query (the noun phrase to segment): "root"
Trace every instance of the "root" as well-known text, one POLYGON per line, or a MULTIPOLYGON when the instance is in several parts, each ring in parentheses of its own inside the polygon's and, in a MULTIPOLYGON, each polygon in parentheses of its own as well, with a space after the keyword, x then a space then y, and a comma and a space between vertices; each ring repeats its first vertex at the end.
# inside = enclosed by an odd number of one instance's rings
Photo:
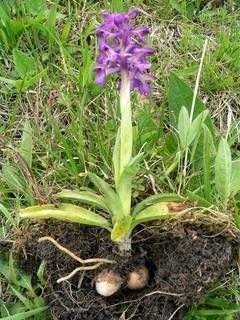
POLYGON ((38 239, 38 242, 49 241, 53 244, 61 251, 65 253, 75 260, 84 265, 87 264, 91 263, 95 263, 95 264, 87 266, 82 266, 75 269, 68 275, 57 280, 57 283, 60 283, 69 279, 73 277, 77 272, 81 271, 90 270, 94 270, 96 269, 103 264, 108 263, 106 264, 111 264, 116 263, 115 261, 106 259, 104 258, 99 258, 83 259, 79 257, 72 252, 68 249, 59 244, 58 242, 51 237, 47 236, 38 239))
POLYGON ((103 264, 104 263, 97 263, 97 264, 90 266, 83 267, 79 267, 75 269, 68 275, 57 280, 57 283, 60 283, 69 279, 73 277, 76 273, 80 271, 91 270, 97 269, 99 266, 103 264))

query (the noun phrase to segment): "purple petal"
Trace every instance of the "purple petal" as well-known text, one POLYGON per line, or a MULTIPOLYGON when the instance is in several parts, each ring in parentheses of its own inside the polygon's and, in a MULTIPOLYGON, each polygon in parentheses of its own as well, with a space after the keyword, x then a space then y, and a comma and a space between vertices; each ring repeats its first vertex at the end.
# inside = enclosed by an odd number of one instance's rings
POLYGON ((99 54, 96 59, 98 65, 93 69, 96 73, 96 82, 101 86, 105 84, 107 75, 115 73, 121 74, 123 71, 128 73, 131 84, 131 90, 137 88, 142 93, 147 94, 150 90, 149 82, 155 79, 155 77, 147 73, 151 66, 147 59, 148 56, 153 54, 154 50, 151 48, 145 48, 146 41, 145 36, 149 33, 149 29, 143 26, 137 27, 129 23, 129 19, 135 19, 139 12, 135 9, 131 9, 127 14, 103 12, 102 15, 105 21, 96 31, 97 36, 100 38, 99 45, 99 54))
POLYGON ((95 79, 96 84, 98 84, 100 86, 104 86, 106 82, 106 76, 104 72, 99 72, 101 73, 97 73, 95 79))
POLYGON ((134 9, 129 10, 128 14, 127 15, 129 19, 134 19, 138 14, 139 13, 138 10, 133 8, 134 9))

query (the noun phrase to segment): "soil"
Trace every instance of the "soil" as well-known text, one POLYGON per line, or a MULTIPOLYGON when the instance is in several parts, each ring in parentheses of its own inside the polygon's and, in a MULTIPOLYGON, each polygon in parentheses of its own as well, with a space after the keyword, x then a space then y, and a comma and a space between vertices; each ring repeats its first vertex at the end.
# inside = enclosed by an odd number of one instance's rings
POLYGON ((132 240, 132 257, 124 258, 119 256, 117 248, 109 240, 109 234, 105 231, 93 228, 85 228, 69 223, 49 222, 45 224, 31 225, 31 233, 24 236, 24 244, 26 257, 19 259, 19 263, 23 269, 31 274, 35 274, 42 259, 46 260, 46 273, 47 285, 44 292, 48 305, 54 319, 65 320, 69 319, 74 320, 99 320, 103 319, 114 320, 125 320, 129 319, 136 320, 157 320, 182 319, 188 307, 194 302, 201 302, 210 286, 225 275, 231 269, 237 250, 236 240, 225 234, 215 235, 204 227, 181 223, 176 224, 171 230, 160 226, 137 230, 132 240), (101 270, 109 266, 105 265, 96 270, 79 273, 67 281, 57 284, 56 280, 71 273, 80 264, 60 251, 49 241, 38 243, 37 239, 42 236, 50 236, 82 258, 104 257, 118 262, 110 267, 117 270, 125 280, 129 272, 139 265, 145 264, 150 269, 150 280, 147 287, 139 291, 129 290, 124 284, 121 290, 112 297, 106 298, 99 296, 96 292, 94 286, 94 279, 101 270))

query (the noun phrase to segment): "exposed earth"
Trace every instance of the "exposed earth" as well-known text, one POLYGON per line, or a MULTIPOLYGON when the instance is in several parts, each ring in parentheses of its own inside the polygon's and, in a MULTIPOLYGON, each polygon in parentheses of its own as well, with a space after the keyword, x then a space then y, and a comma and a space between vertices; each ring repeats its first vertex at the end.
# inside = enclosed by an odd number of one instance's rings
POLYGON ((47 284, 44 294, 51 312, 55 319, 63 320, 68 319, 75 320, 94 319, 125 320, 129 319, 138 320, 157 320, 181 319, 189 306, 194 302, 201 302, 210 286, 226 274, 231 269, 236 252, 236 240, 225 234, 215 235, 204 227, 195 226, 190 224, 178 223, 169 231, 169 227, 164 230, 162 226, 139 229, 134 235, 132 241, 132 256, 128 258, 119 257, 117 248, 109 240, 109 234, 103 230, 83 227, 69 223, 49 222, 47 223, 30 225, 31 232, 24 236, 24 246, 27 259, 19 258, 19 263, 22 268, 33 275, 37 270, 43 258, 47 261, 45 273, 47 284), (50 236, 82 258, 102 257, 117 261, 118 262, 110 267, 117 270, 124 279, 136 266, 144 264, 150 269, 150 280, 147 287, 139 291, 129 290, 124 284, 118 293, 111 297, 105 298, 98 295, 94 287, 94 279, 101 270, 109 266, 104 265, 96 270, 80 272, 70 279, 59 284, 55 280, 67 275, 80 265, 80 264, 62 252, 49 242, 37 242, 38 238, 43 236, 50 236))

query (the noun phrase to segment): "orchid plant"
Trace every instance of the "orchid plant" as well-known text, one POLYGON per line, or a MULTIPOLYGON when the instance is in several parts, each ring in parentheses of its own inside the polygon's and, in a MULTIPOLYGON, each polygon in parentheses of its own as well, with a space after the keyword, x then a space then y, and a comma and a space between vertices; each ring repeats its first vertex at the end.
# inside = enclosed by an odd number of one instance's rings
POLYGON ((105 228, 111 233, 111 239, 118 243, 120 251, 124 253, 129 252, 131 248, 131 233, 136 225, 150 221, 172 217, 176 212, 184 209, 183 205, 173 204, 173 202, 184 202, 183 198, 175 194, 159 194, 151 196, 139 203, 133 208, 131 207, 132 189, 132 182, 136 172, 136 166, 143 155, 140 153, 133 157, 132 151, 133 139, 132 113, 130 99, 131 93, 135 88, 142 94, 146 95, 150 93, 150 81, 156 78, 148 72, 151 66, 146 58, 154 53, 153 49, 146 46, 147 42, 145 36, 149 33, 149 29, 143 26, 137 27, 131 24, 129 20, 134 20, 138 14, 138 10, 132 9, 126 14, 102 12, 104 23, 98 28, 96 34, 99 39, 99 54, 97 58, 97 65, 94 69, 96 76, 96 83, 101 86, 105 86, 107 75, 114 74, 119 75, 120 104, 121 118, 113 153, 113 160, 115 189, 94 173, 89 173, 89 178, 102 195, 90 190, 76 191, 64 190, 55 195, 57 198, 77 200, 82 203, 90 205, 98 209, 97 213, 92 210, 72 204, 64 203, 58 205, 50 204, 24 208, 20 213, 22 218, 46 219, 52 218, 105 228), (101 212, 108 213, 102 215, 101 212))

